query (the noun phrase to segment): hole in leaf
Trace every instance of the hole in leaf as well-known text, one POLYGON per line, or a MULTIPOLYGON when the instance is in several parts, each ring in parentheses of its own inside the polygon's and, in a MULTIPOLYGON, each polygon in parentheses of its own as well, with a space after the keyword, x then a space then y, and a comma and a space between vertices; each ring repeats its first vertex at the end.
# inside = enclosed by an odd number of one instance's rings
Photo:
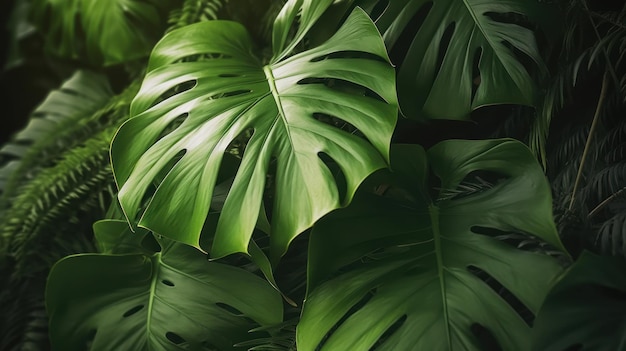
POLYGON ((370 17, 373 21, 377 21, 382 15, 388 7, 389 5, 389 0, 380 0, 382 1, 378 1, 370 12, 370 17))
POLYGON ((511 44, 507 41, 502 41, 502 44, 510 50, 516 58, 522 65, 525 69, 527 72, 531 72, 532 70, 535 65, 535 63, 532 58, 525 53, 520 50, 516 47, 511 44))
POLYGON ((197 80, 190 80, 178 84, 161 94, 150 107, 154 106, 165 100, 189 90, 193 88, 197 85, 197 80))
POLYGON ((478 171, 473 171, 466 175, 464 179, 457 185, 455 189, 441 189, 438 197, 438 201, 453 200, 458 200, 466 197, 475 195, 489 190, 495 187, 499 183, 505 180, 509 177, 500 173, 486 170, 476 170, 478 171))
POLYGON ((131 316, 143 309, 144 305, 138 305, 140 306, 136 306, 130 309, 123 314, 123 317, 126 318, 131 316))
POLYGON ((240 159, 243 158, 244 153, 246 148, 249 141, 252 137, 254 133, 254 128, 247 128, 236 137, 230 142, 226 149, 228 153, 240 159))
POLYGON ((162 283, 165 285, 172 287, 176 286, 175 285, 174 283, 168 280, 162 280, 162 283))
POLYGON ((332 174, 337 188, 339 199, 344 199, 346 195, 347 191, 347 184, 346 180, 345 175, 340 166, 327 154, 323 152, 319 152, 318 156, 332 174))
POLYGON ((366 305, 376 293, 376 289, 372 289, 361 298, 357 303, 353 305, 339 321, 331 328, 329 330, 320 341, 316 349, 318 350, 322 349, 324 345, 332 335, 347 319, 366 305))
POLYGON ((502 349, 494 336, 490 330, 478 323, 473 323, 470 328, 472 333, 479 341, 481 345, 483 350, 496 351, 502 351, 502 349))
POLYGON ((186 154, 186 150, 181 150, 171 158, 171 159, 161 170, 155 177, 154 182, 155 187, 158 187, 163 181, 167 176, 169 173, 175 166, 184 156, 186 154))
POLYGON ((433 1, 428 2, 423 4, 410 20, 407 23, 402 32, 396 41, 392 43, 386 43, 389 48, 389 55, 393 64, 401 64, 406 56, 416 35, 420 29, 433 6, 433 1))
POLYGON ((348 122, 338 117, 333 116, 322 113, 314 113, 313 116, 314 119, 322 123, 327 124, 340 129, 347 132, 351 134, 367 140, 364 134, 359 131, 355 126, 348 122))
POLYGON ((438 75, 448 51, 448 48, 455 30, 456 24, 455 22, 451 22, 446 28, 441 38, 437 59, 436 67, 435 69, 436 75, 438 75))
POLYGON ((173 63, 195 62, 205 61, 209 60, 218 59, 231 59, 232 57, 231 55, 227 55, 220 53, 205 53, 201 54, 195 54, 186 56, 178 59, 173 63))
POLYGON ((406 320, 407 319, 407 315, 403 315, 390 326, 379 338, 376 342, 370 349, 370 351, 373 351, 384 344, 396 331, 400 329, 406 320))
POLYGON ((544 254, 559 258, 560 257, 564 258, 564 254, 553 246, 539 238, 531 234, 506 231, 494 228, 481 226, 472 226, 470 229, 472 233, 491 237, 517 249, 532 252, 544 254))
POLYGON ((225 92, 213 95, 206 98, 206 100, 213 100, 230 97, 246 94, 253 92, 251 91, 253 90, 234 90, 236 91, 225 92))
POLYGON ((372 60, 381 62, 386 63, 385 59, 376 55, 366 52, 350 50, 343 51, 339 51, 316 57, 310 60, 310 62, 317 62, 322 61, 328 59, 335 59, 350 58, 365 59, 372 60))
POLYGON ((534 30, 534 26, 532 22, 529 17, 524 15, 520 13, 512 12, 498 13, 500 12, 485 12, 483 15, 489 18, 494 21, 502 23, 510 24, 514 24, 525 28, 530 30, 534 30))
POLYGON ((220 302, 216 303, 216 306, 233 315, 238 316, 243 316, 244 314, 236 308, 224 303, 218 303, 220 302))
POLYGON ((229 78, 242 77, 242 75, 238 74, 229 74, 223 73, 225 74, 219 74, 218 77, 225 78, 229 78))
POLYGON ((505 301, 509 304, 509 305, 529 327, 532 327, 535 317, 535 315, 511 292, 487 272, 475 266, 471 265, 467 267, 468 271, 486 284, 505 301))
POLYGON ((182 125, 189 115, 188 113, 183 113, 172 120, 164 127, 159 135, 156 140, 157 141, 161 139, 175 130, 182 125))
POLYGON ((167 332, 166 335, 165 335, 168 340, 174 344, 179 345, 187 341, 184 338, 177 334, 173 332, 167 332))
POLYGON ((472 76, 471 74, 472 80, 472 93, 471 97, 472 101, 474 100, 477 90, 481 83, 481 77, 479 67, 480 61, 482 54, 482 48, 478 48, 475 52, 473 60, 472 69, 472 76))
POLYGON ((326 78, 308 77, 310 78, 305 78, 296 83, 301 85, 312 84, 320 84, 325 86, 331 89, 344 93, 362 96, 366 96, 377 100, 382 102, 386 102, 382 97, 372 90, 368 88, 352 82, 346 80, 331 78, 326 78))

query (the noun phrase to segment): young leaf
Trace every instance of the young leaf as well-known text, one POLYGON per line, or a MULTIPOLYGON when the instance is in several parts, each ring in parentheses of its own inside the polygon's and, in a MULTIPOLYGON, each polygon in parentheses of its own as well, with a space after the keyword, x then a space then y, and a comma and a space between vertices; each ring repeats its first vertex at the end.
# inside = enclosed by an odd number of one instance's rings
POLYGON ((331 214, 316 224, 311 235, 309 258, 309 288, 297 334, 298 350, 371 350, 375 345, 377 350, 481 350, 481 341, 471 330, 487 329, 503 350, 528 350, 530 329, 511 302, 498 293, 488 282, 498 282, 532 313, 537 311, 554 278, 562 270, 554 258, 534 252, 521 250, 490 235, 494 232, 530 234, 562 249, 551 214, 551 198, 549 185, 533 156, 523 144, 511 140, 462 141, 450 140, 436 145, 427 152, 415 144, 392 147, 391 159, 394 172, 387 181, 385 196, 360 192, 349 207, 331 214), (442 191, 459 187, 467 177, 478 172, 495 175, 493 187, 477 192, 438 201, 430 200, 430 171, 440 179, 442 191))
MULTIPOLYGON (((111 156, 121 204, 129 220, 175 240, 199 247, 199 236, 205 220, 224 153, 236 138, 249 135, 242 160, 224 204, 218 223, 211 253, 214 258, 237 252, 247 252, 249 241, 259 215, 271 162, 275 162, 273 204, 267 209, 271 216, 271 249, 274 262, 284 253, 291 240, 325 214, 349 203, 356 188, 368 174, 386 166, 389 144, 397 113, 394 74, 378 31, 364 12, 357 8, 333 37, 318 47, 284 58, 291 53, 293 43, 283 43, 276 31, 285 31, 286 25, 275 26, 276 43, 287 51, 275 51, 273 61, 264 67, 252 54, 252 44, 243 26, 235 22, 217 21, 196 24, 169 33, 154 49, 144 83, 131 108, 132 119, 121 127, 112 144, 111 156), (334 176, 322 160, 320 154, 328 156, 338 164, 346 179, 346 195, 341 200, 334 176), (357 128, 366 139, 316 119, 320 114, 337 118, 357 128), (147 208, 140 211, 141 201, 156 175, 169 171, 154 193, 147 208), (182 117, 183 123, 172 131, 162 134, 169 125, 182 117), (170 160, 180 158, 172 168, 170 160)), ((318 12, 315 2, 305 1, 299 28, 307 28, 316 17, 308 12, 318 12)), ((293 15, 288 8, 280 14, 277 23, 293 15)), ((295 41, 301 40, 297 31, 295 41)))

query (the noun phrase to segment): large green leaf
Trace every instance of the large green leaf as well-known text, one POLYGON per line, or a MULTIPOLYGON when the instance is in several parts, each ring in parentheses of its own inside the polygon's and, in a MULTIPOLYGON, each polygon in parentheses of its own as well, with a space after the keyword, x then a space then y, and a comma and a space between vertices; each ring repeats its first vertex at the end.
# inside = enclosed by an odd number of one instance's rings
POLYGON ((526 350, 529 346, 529 327, 512 306, 514 300, 506 299, 491 287, 499 283, 533 313, 537 311, 554 278, 562 270, 556 260, 544 254, 519 249, 497 238, 497 234, 517 233, 561 247, 552 218, 550 189, 541 169, 525 146, 514 140, 467 141, 449 140, 436 145, 427 152, 415 145, 394 146, 391 155, 393 178, 383 181, 376 192, 389 187, 384 196, 360 192, 349 207, 329 215, 316 224, 311 235, 309 258, 309 289, 298 331, 298 350, 346 350, 369 350, 376 344, 376 350, 480 350, 480 341, 471 330, 486 327, 504 350, 526 350), (431 199, 430 172, 439 178, 441 188, 437 200, 431 199), (471 187, 468 182, 477 174, 485 178, 483 186, 471 187))
POLYGON ((574 350, 583 351, 603 351, 624 350, 626 346, 626 261, 620 257, 601 257, 586 251, 558 282, 550 292, 539 312, 533 329, 534 339, 533 350, 552 351, 574 350))
POLYGON ((111 151, 114 173, 120 190, 119 199, 129 220, 165 236, 197 247, 224 153, 237 137, 250 135, 241 163, 225 202, 218 223, 211 253, 215 257, 248 250, 248 243, 261 209, 268 174, 272 175, 273 191, 268 209, 271 214, 271 249, 275 260, 283 254, 291 240, 328 212, 348 203, 357 187, 368 174, 386 166, 389 144, 397 113, 394 72, 388 61, 384 45, 375 26, 361 9, 355 10, 333 37, 318 47, 289 56, 298 42, 331 1, 310 1, 290 1, 278 17, 274 27, 275 58, 265 67, 252 55, 252 44, 243 26, 234 22, 216 21, 192 25, 170 33, 159 42, 152 53, 147 76, 131 108, 132 119, 121 127, 113 142, 111 151), (319 155, 326 154, 338 165, 345 177, 346 194, 341 198, 334 176, 319 155), (365 139, 317 119, 319 115, 332 116, 357 128, 365 139), (145 210, 140 210, 140 204, 155 176, 169 170, 145 210), (286 39, 298 11, 300 15, 299 28, 291 41, 286 39), (168 133, 162 131, 181 118, 185 118, 178 128, 168 133), (173 167, 170 161, 184 153, 173 167))
POLYGON ((115 64, 147 56, 151 48, 161 35, 166 24, 166 12, 181 1, 177 0, 35 0, 33 8, 35 20, 47 37, 46 44, 46 49, 58 55, 74 58, 81 58, 86 57, 93 63, 115 64))
POLYGON ((142 234, 132 234, 123 230, 126 224, 118 221, 103 221, 95 225, 96 235, 107 252, 122 254, 85 254, 69 256, 58 262, 50 272, 46 293, 46 302, 50 320, 50 334, 52 345, 59 350, 177 350, 184 349, 207 350, 231 350, 233 344, 250 339, 249 330, 259 325, 265 326, 280 323, 282 319, 282 301, 280 295, 264 280, 242 269, 218 263, 208 262, 205 256, 192 247, 161 239, 162 250, 151 254, 145 253, 146 248, 140 246, 142 234), (115 232, 121 229, 116 239, 124 245, 113 245, 115 232))
POLYGON ((525 56, 541 67, 542 61, 533 31, 513 22, 520 21, 515 15, 538 19, 542 17, 546 9, 539 6, 535 0, 501 0, 495 1, 463 0, 357 0, 356 4, 361 4, 372 13, 383 6, 383 11, 375 22, 382 33, 390 52, 399 52, 398 93, 402 110, 408 117, 443 119, 468 119, 471 111, 482 106, 497 104, 514 104, 533 105, 534 88, 531 77, 515 52, 525 56))

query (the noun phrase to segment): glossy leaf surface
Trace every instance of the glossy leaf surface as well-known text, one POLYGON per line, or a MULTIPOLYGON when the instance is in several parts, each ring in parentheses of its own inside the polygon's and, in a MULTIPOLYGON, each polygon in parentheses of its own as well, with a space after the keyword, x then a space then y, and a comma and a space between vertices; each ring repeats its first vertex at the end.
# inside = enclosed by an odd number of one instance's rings
POLYGON ((53 347, 60 350, 174 350, 184 349, 205 350, 231 350, 233 344, 249 339, 249 330, 255 327, 280 323, 282 318, 282 303, 280 295, 264 280, 244 270, 219 263, 208 262, 206 256, 191 247, 161 239, 162 251, 149 254, 139 245, 145 235, 123 231, 115 233, 127 224, 122 221, 100 221, 95 227, 100 246, 111 254, 85 254, 69 256, 58 262, 50 273, 46 294, 46 303, 50 321, 50 335, 53 347))
POLYGON ((271 201, 268 211, 271 215, 271 248, 274 261, 284 253, 290 241, 326 213, 348 203, 357 187, 368 174, 386 166, 389 143, 396 119, 397 108, 393 67, 388 62, 384 45, 373 23, 361 9, 355 10, 333 37, 318 47, 289 56, 295 46, 330 1, 290 1, 278 17, 274 29, 275 58, 265 67, 253 55, 250 39, 243 26, 235 22, 217 21, 195 24, 170 33, 155 47, 144 83, 131 108, 132 119, 122 126, 114 140, 111 151, 114 173, 120 190, 119 199, 129 220, 175 240, 199 247, 199 236, 206 218, 224 153, 237 137, 249 135, 240 165, 222 209, 211 252, 212 257, 221 257, 236 252, 247 252, 250 238, 260 212, 269 173, 273 178, 271 201), (334 176, 321 158, 322 153, 338 164, 346 179, 346 194, 341 198, 334 176), (366 138, 361 138, 334 125, 318 120, 319 115, 335 117, 357 128, 366 138), (141 201, 156 175, 165 172, 166 176, 151 197, 151 202, 145 210, 139 208, 141 201), (291 42, 285 38, 299 8, 301 12, 300 26, 291 42), (178 120, 185 120, 172 131, 163 131, 178 120), (173 167, 171 160, 180 157, 173 167))
POLYGON ((471 331, 481 325, 489 331, 503 350, 528 350, 530 329, 509 300, 505 300, 489 285, 496 281, 532 312, 537 311, 554 278, 562 270, 556 260, 546 255, 519 249, 490 234, 522 233, 562 248, 552 219, 550 189, 541 169, 525 146, 514 140, 464 141, 449 140, 436 145, 426 152, 421 147, 413 145, 393 146, 391 156, 393 173, 376 182, 378 195, 361 191, 349 207, 329 215, 316 224, 311 235, 309 258, 309 289, 298 331, 298 350, 482 350, 480 341, 471 331), (463 185, 477 172, 490 180, 489 185, 470 192, 463 190, 463 185), (430 177, 431 171, 441 186, 431 187, 438 182, 430 177))

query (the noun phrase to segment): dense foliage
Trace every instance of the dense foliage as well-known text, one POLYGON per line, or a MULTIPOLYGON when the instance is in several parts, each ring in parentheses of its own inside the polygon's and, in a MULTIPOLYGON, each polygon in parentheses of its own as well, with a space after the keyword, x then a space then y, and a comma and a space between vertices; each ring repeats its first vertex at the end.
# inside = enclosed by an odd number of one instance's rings
POLYGON ((0 296, 0 349, 5 350, 496 350, 619 350, 624 343, 626 228, 626 8, 610 8, 582 0, 535 1, 529 0, 166 0, 31 0, 15 2, 9 25, 11 49, 0 85, 16 79, 51 90, 28 116, 15 115, 25 126, 0 148, 0 275, 5 283, 0 296))

